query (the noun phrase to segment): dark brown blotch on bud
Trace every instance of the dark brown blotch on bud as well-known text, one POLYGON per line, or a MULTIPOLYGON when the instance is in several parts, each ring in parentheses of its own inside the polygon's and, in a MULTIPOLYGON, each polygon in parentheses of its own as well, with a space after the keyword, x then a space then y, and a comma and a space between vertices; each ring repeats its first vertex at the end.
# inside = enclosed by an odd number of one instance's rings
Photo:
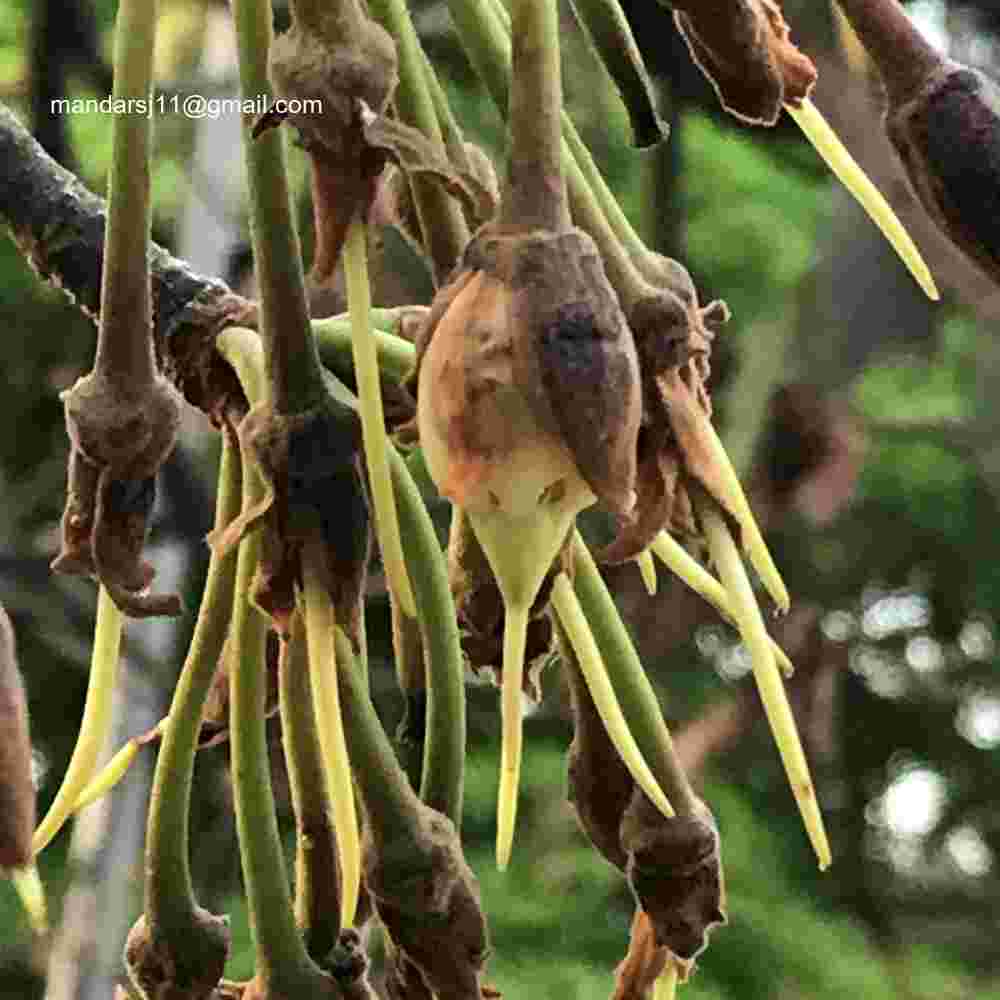
POLYGON ((701 803, 700 815, 679 815, 666 819, 640 789, 636 789, 621 822, 621 842, 628 855, 627 877, 638 903, 648 915, 655 933, 655 943, 668 949, 680 959, 692 960, 708 945, 707 936, 713 927, 726 922, 724 885, 716 824, 708 808, 701 803))
POLYGON ((980 72, 943 60, 941 66, 929 75, 920 91, 901 103, 891 106, 886 119, 887 133, 902 162, 917 197, 930 216, 955 245, 1000 285, 1000 87, 980 72))
POLYGON ((28 714, 25 693, 17 663, 15 634, 6 611, 0 606, 0 843, 0 868, 20 868, 28 864, 32 857, 31 842, 36 817, 28 714))
POLYGON ((724 109, 747 123, 772 126, 776 123, 785 103, 797 105, 810 94, 817 75, 813 63, 790 40, 789 28, 774 0, 729 0, 725 3, 702 4, 699 0, 674 0, 676 24, 687 44, 693 59, 712 84, 724 109))
POLYGON ((488 951, 486 923, 481 906, 477 881, 464 858, 458 833, 449 819, 415 800, 413 804, 416 822, 411 830, 375 830, 372 823, 366 824, 364 840, 364 881, 403 966, 413 965, 430 994, 455 1000, 480 1000, 483 995, 480 978, 488 951))

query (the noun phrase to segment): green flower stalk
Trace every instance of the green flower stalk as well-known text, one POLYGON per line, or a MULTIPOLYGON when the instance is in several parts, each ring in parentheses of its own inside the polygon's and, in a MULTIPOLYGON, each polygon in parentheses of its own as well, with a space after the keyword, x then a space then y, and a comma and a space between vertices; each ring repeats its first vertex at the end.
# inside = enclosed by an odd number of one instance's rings
POLYGON ((35 831, 32 841, 32 853, 36 855, 46 847, 73 812, 82 791, 92 778, 110 727, 113 693, 118 671, 123 619, 122 614, 106 589, 100 587, 90 670, 83 716, 76 745, 59 789, 47 813, 35 831))
POLYGON ((36 864, 32 862, 24 867, 9 870, 8 874, 27 915, 33 933, 40 936, 46 935, 49 929, 46 899, 43 884, 36 864))
MULTIPOLYGON (((257 963, 256 978, 243 996, 285 1000, 339 996, 333 982, 310 960, 294 918, 274 804, 265 729, 266 684, 263 657, 268 619, 250 605, 249 594, 260 551, 260 531, 251 531, 239 545, 234 608, 230 636, 230 730, 234 792, 239 843, 257 963)), ((244 507, 259 497, 259 483, 248 462, 244 469, 244 507)))
POLYGON ((416 616, 416 607, 403 553, 398 519, 387 458, 388 443, 384 423, 376 343, 371 332, 371 302, 367 266, 366 229, 359 217, 349 225, 344 254, 348 304, 352 327, 352 341, 363 438, 378 534, 387 580, 404 612, 411 618, 416 616))
MULTIPOLYGON (((230 940, 226 923, 199 906, 194 895, 190 865, 190 802, 195 760, 204 707, 218 669, 233 607, 237 554, 233 548, 227 552, 213 551, 193 637, 174 692, 169 715, 150 734, 162 733, 147 822, 144 913, 129 935, 125 956, 131 979, 152 996, 171 988, 199 998, 210 996, 222 977, 230 940)), ((221 532, 238 515, 241 505, 241 462, 232 435, 224 431, 218 477, 214 532, 221 532)), ((132 740, 116 758, 124 767, 129 750, 132 757, 146 741, 132 740)), ((95 781, 84 795, 98 793, 102 787, 95 781)))
MULTIPOLYGON (((285 162, 284 135, 275 129, 253 137, 253 121, 244 121, 244 154, 248 173, 254 265, 259 287, 260 334, 263 342, 268 385, 267 398, 278 413, 294 413, 309 409, 325 396, 318 353, 310 328, 299 240, 293 216, 285 162)), ((270 3, 259 0, 234 0, 233 7, 239 50, 241 92, 251 95, 270 94, 267 69, 272 40, 272 14, 270 3)))
POLYGON ((624 624, 592 556, 577 531, 572 542, 575 593, 592 633, 624 716, 644 759, 675 811, 680 815, 698 814, 701 807, 681 767, 655 693, 647 677, 624 624))
POLYGON ((427 703, 420 796, 423 802, 448 818, 461 831, 466 743, 466 713, 464 683, 464 664, 453 598, 449 586, 447 570, 433 524, 406 463, 394 448, 390 448, 389 458, 403 535, 404 550, 415 586, 415 595, 426 675, 427 703))

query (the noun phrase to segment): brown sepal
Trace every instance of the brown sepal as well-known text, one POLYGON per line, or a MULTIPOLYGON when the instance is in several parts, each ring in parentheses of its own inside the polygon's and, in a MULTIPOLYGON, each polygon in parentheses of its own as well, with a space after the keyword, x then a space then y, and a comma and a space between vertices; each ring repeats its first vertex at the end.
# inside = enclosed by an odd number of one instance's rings
POLYGON ((32 857, 32 835, 36 819, 35 792, 32 780, 32 758, 26 697, 17 663, 15 635, 6 611, 0 606, 0 739, 0 868, 19 868, 28 864, 32 857))
POLYGON ((621 843, 628 855, 627 876, 638 903, 648 915, 653 926, 655 945, 669 948, 672 953, 683 960, 693 960, 707 945, 707 934, 715 926, 726 922, 725 895, 717 829, 711 813, 702 802, 700 815, 678 815, 667 819, 637 787, 621 822, 621 843))
POLYGON ((384 115, 364 116, 364 137, 370 147, 380 152, 403 171, 408 178, 419 176, 426 177, 438 183, 452 196, 458 199, 467 217, 477 227, 495 216, 498 202, 495 191, 488 178, 481 179, 481 171, 464 171, 452 164, 433 142, 417 129, 384 115))
POLYGON ((324 553, 325 582, 339 623, 357 646, 365 576, 370 550, 369 512, 360 455, 360 431, 356 414, 330 399, 311 410, 293 415, 278 414, 263 404, 253 408, 241 422, 238 431, 242 455, 251 456, 266 487, 263 499, 244 512, 220 534, 209 537, 212 546, 222 551, 238 542, 246 532, 262 521, 263 541, 260 563, 253 584, 253 600, 269 616, 280 635, 288 635, 297 589, 301 582, 301 552, 304 545, 318 545, 324 553))
POLYGON ((488 950, 487 930, 476 879, 463 856, 461 842, 450 820, 416 800, 417 821, 413 830, 373 830, 373 824, 366 824, 364 840, 364 878, 379 916, 403 962, 414 965, 431 994, 455 1000, 480 1000, 485 994, 479 982, 488 950))
POLYGON ((71 443, 66 504, 62 520, 62 548, 51 565, 54 572, 97 577, 122 612, 133 617, 181 614, 182 606, 179 594, 155 595, 148 592, 155 570, 141 558, 155 501, 156 473, 172 450, 179 420, 179 395, 164 378, 157 378, 151 389, 138 394, 120 382, 92 371, 63 394, 67 430, 71 443))
POLYGON ((649 1000, 657 979, 672 961, 676 967, 679 981, 686 982, 694 963, 675 958, 667 948, 656 944, 654 929, 648 915, 640 908, 636 908, 632 924, 629 949, 624 959, 615 970, 616 978, 615 991, 611 1000, 649 1000))
POLYGON ((724 109, 749 124, 775 125, 785 102, 798 106, 810 93, 817 77, 813 62, 790 41, 790 30, 775 0, 730 0, 723 4, 706 4, 693 0, 675 1, 675 21, 689 48, 692 58, 712 84, 724 109))
POLYGON ((623 523, 615 540, 598 554, 601 561, 610 564, 626 562, 645 550, 661 530, 688 536, 698 534, 687 484, 694 479, 721 502, 727 493, 722 489, 703 436, 713 410, 707 384, 710 373, 710 355, 715 327, 729 320, 726 304, 715 300, 702 308, 685 269, 675 262, 660 258, 663 280, 654 295, 634 303, 629 312, 643 372, 643 422, 637 446, 636 504, 632 521, 623 523))

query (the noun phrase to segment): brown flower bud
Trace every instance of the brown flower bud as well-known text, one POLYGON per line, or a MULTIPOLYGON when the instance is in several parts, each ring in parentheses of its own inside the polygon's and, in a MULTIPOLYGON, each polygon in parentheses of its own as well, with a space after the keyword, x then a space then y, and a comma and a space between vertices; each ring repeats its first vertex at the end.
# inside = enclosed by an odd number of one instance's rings
POLYGON ((887 133, 902 162, 917 197, 932 219, 960 250, 1000 285, 1000 87, 979 71, 948 61, 942 61, 940 67, 927 77, 922 88, 909 99, 890 106, 886 119, 887 133))
POLYGON ((481 1000, 480 980, 488 949, 487 927, 480 903, 478 882, 464 859, 458 834, 450 820, 414 799, 413 810, 415 822, 410 830, 377 830, 370 823, 365 834, 365 882, 373 899, 377 913, 399 954, 395 964, 409 974, 417 973, 431 994, 456 1000, 481 1000))
POLYGON ((160 375, 137 391, 129 382, 94 370, 62 394, 71 446, 67 502, 63 519, 63 547, 52 568, 58 572, 97 576, 123 612, 137 617, 180 614, 181 603, 178 595, 152 595, 147 592, 155 571, 141 557, 155 500, 155 474, 172 451, 180 418, 180 396, 171 384, 160 375))
POLYGON ((789 28, 775 0, 729 0, 725 3, 704 4, 697 0, 674 0, 676 25, 687 43, 693 59, 712 84, 724 109, 750 124, 775 125, 785 103, 797 105, 808 96, 816 80, 815 66, 790 40, 789 28))
POLYGON ((627 872, 630 885, 640 906, 648 914, 654 928, 656 945, 666 947, 680 959, 694 959, 707 945, 707 936, 713 927, 726 922, 725 895, 717 829, 711 813, 702 802, 700 815, 680 815, 666 819, 640 789, 636 790, 621 823, 621 842, 629 857, 627 872))
POLYGON ((916 29, 897 0, 842 0, 843 10, 879 72, 888 98, 886 130, 920 202, 941 230, 967 256, 995 281, 1000 283, 1000 88, 982 73, 941 56, 916 29))
POLYGON ((577 499, 578 509, 599 498, 613 511, 627 516, 634 502, 635 444, 640 415, 638 364, 634 344, 593 242, 582 231, 519 233, 491 225, 483 228, 467 249, 461 274, 438 295, 444 308, 432 309, 419 350, 418 422, 428 466, 442 494, 471 513, 525 514, 544 501, 577 499))

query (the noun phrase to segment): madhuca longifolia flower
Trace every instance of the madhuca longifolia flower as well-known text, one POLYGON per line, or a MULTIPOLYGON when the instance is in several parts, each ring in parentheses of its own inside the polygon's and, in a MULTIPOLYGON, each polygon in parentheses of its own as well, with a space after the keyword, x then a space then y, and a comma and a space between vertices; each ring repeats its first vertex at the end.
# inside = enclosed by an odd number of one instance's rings
POLYGON ((629 517, 634 503, 636 444, 641 414, 639 367, 634 342, 593 241, 582 232, 568 228, 558 231, 489 223, 470 241, 455 279, 438 293, 418 341, 417 424, 428 469, 440 492, 467 517, 497 580, 504 603, 503 695, 501 703, 504 729, 498 823, 498 864, 506 867, 512 839, 521 749, 521 697, 526 642, 532 607, 578 513, 598 500, 621 517, 629 517))
POLYGON ((428 467, 442 494, 475 518, 497 512, 521 518, 544 508, 570 512, 567 528, 575 513, 599 499, 613 512, 628 517, 634 503, 635 443, 640 415, 638 363, 632 339, 593 242, 579 230, 514 232, 494 224, 483 228, 468 246, 459 275, 438 294, 419 341, 418 424, 428 467))

